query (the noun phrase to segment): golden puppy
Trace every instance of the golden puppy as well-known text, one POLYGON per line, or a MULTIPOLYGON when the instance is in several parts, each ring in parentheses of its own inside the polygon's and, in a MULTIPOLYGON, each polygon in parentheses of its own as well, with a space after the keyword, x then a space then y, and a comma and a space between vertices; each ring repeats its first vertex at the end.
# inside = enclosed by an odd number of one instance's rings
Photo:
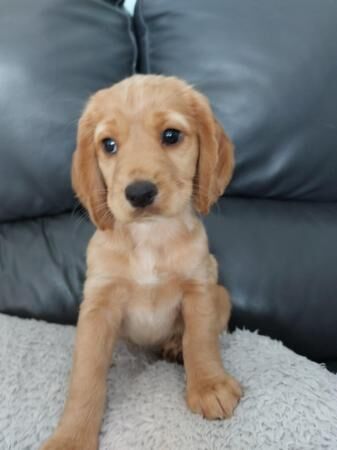
POLYGON ((206 214, 211 206, 223 192, 231 177, 234 163, 232 144, 214 117, 206 98, 182 81, 172 77, 136 75, 97 93, 90 99, 80 120, 72 173, 73 187, 97 228, 87 250, 87 275, 79 318, 69 393, 62 418, 56 431, 44 446, 43 450, 97 450, 100 425, 104 409, 107 373, 116 339, 123 337, 138 344, 160 349, 166 358, 179 359, 182 352, 187 381, 186 397, 189 408, 209 419, 230 417, 241 395, 240 385, 223 369, 218 342, 219 333, 227 326, 230 313, 230 301, 227 291, 217 283, 217 263, 209 251, 206 233, 197 213, 206 214))

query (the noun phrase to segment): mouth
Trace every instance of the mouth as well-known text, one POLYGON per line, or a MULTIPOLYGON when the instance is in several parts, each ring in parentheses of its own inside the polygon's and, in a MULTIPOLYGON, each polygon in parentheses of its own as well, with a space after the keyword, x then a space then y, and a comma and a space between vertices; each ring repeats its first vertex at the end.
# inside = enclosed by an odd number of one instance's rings
POLYGON ((132 212, 133 219, 135 220, 139 220, 151 218, 151 217, 161 215, 161 211, 158 205, 154 204, 145 207, 139 208, 134 208, 132 212))
POLYGON ((113 205, 109 205, 109 210, 114 218, 118 221, 122 223, 129 224, 129 223, 147 220, 163 215, 162 209, 157 201, 148 206, 142 207, 133 207, 127 202, 123 201, 122 203, 118 203, 113 205))

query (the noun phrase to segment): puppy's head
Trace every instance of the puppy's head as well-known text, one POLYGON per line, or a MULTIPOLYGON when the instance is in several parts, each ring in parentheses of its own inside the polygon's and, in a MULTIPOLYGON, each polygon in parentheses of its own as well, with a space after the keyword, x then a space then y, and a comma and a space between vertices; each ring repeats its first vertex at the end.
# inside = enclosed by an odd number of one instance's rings
POLYGON ((184 82, 175 78, 151 75, 136 75, 98 92, 90 99, 79 122, 76 150, 73 159, 72 178, 74 190, 88 211, 93 222, 101 229, 111 228, 115 219, 125 223, 157 215, 172 216, 179 214, 192 202, 198 212, 206 214, 211 206, 224 191, 231 178, 234 162, 232 144, 213 115, 207 99, 184 82))

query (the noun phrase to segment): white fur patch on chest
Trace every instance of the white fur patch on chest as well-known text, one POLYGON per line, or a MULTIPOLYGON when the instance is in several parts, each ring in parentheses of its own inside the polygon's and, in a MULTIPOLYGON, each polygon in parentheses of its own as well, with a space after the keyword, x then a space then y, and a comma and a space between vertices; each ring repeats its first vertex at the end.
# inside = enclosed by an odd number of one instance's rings
POLYGON ((141 223, 132 224, 130 229, 133 240, 135 243, 135 248, 130 256, 131 272, 131 277, 136 283, 141 285, 150 284, 155 284, 159 282, 158 269, 159 256, 158 249, 158 245, 162 244, 162 240, 167 234, 167 227, 169 230, 170 226, 169 221, 161 219, 141 223))
POLYGON ((147 284, 156 284, 159 280, 156 268, 157 256, 153 250, 153 249, 145 245, 140 245, 132 256, 131 263, 132 279, 138 284, 142 285, 147 284))

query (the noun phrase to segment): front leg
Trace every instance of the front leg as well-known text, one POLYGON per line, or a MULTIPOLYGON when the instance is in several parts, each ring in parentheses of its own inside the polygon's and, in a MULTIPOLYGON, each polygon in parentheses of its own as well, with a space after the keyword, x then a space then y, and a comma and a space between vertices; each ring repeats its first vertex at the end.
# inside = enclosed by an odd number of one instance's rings
POLYGON ((187 382, 187 404, 193 412, 201 414, 208 419, 226 418, 231 416, 242 394, 239 383, 224 370, 219 347, 219 333, 220 329, 219 322, 223 322, 224 317, 229 317, 229 299, 225 290, 215 285, 202 285, 192 284, 186 288, 183 300, 183 316, 185 328, 183 338, 183 353, 187 382))
POLYGON ((58 426, 51 438, 43 445, 42 450, 96 450, 98 446, 98 437, 103 414, 106 394, 106 379, 111 359, 113 347, 118 337, 123 313, 123 303, 126 288, 122 286, 106 285, 104 287, 90 286, 90 278, 86 285, 85 293, 79 316, 69 391, 63 414, 58 426))

